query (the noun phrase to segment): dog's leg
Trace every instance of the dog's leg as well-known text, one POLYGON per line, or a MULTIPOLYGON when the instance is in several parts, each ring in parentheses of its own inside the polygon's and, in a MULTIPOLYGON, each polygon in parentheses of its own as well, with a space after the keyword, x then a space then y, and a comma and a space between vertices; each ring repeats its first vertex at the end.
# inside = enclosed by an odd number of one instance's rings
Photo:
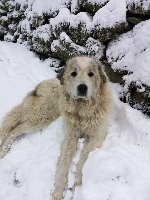
POLYGON ((6 137, 5 137, 0 146, 0 158, 3 158, 6 154, 10 148, 12 143, 15 138, 24 133, 27 133, 27 126, 24 122, 24 124, 20 124, 14 128, 14 129, 10 131, 8 136, 6 137))
POLYGON ((61 153, 56 172, 55 181, 55 190, 53 196, 53 200, 61 200, 63 196, 63 192, 65 188, 65 184, 67 183, 67 176, 68 172, 72 159, 75 154, 77 145, 77 138, 74 136, 66 134, 64 141, 62 145, 61 153))
POLYGON ((86 161, 89 154, 89 153, 97 148, 100 148, 101 147, 104 140, 106 136, 106 134, 102 134, 104 135, 93 137, 95 136, 90 136, 92 137, 86 140, 88 141, 86 141, 83 149, 81 155, 79 162, 77 165, 76 179, 75 186, 78 186, 82 184, 82 169, 85 162, 86 161))

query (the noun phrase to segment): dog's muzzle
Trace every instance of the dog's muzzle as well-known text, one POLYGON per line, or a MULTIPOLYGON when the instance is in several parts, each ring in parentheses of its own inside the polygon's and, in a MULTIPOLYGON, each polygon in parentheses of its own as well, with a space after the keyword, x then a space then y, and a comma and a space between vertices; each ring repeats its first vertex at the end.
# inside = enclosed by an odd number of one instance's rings
POLYGON ((87 96, 87 93, 88 89, 87 85, 83 84, 80 84, 80 86, 79 84, 77 88, 78 96, 87 96))

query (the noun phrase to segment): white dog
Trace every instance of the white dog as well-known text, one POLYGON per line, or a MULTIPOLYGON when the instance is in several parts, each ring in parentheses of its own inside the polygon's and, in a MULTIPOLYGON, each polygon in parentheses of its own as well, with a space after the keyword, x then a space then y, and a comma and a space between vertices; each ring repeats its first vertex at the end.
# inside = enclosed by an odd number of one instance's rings
POLYGON ((22 103, 15 108, 5 117, 0 130, 0 134, 2 137, 2 143, 0 147, 0 154, 2 158, 10 147, 11 142, 20 134, 30 132, 37 131, 47 126, 59 116, 63 115, 64 119, 65 135, 61 150, 61 154, 58 163, 55 181, 55 190, 53 196, 53 200, 61 200, 63 197, 63 193, 67 179, 68 170, 73 157, 74 157, 76 151, 78 139, 82 137, 85 138, 85 143, 83 151, 82 151, 80 160, 77 166, 76 181, 75 185, 80 185, 82 182, 82 171, 83 165, 87 158, 89 153, 95 149, 101 147, 107 133, 107 118, 112 106, 112 98, 111 91, 108 79, 104 71, 104 69, 101 63, 91 58, 84 56, 80 57, 76 57, 68 60, 65 67, 58 72, 58 79, 48 80, 41 83, 31 92, 25 98, 22 103), (60 78, 60 84, 58 80, 60 78))
POLYGON ((77 142, 79 138, 84 137, 85 139, 85 145, 83 151, 82 151, 80 160, 77 166, 76 181, 75 185, 80 185, 82 182, 82 171, 83 165, 87 158, 89 153, 95 149, 101 147, 102 143, 106 136, 107 132, 107 119, 108 115, 111 110, 112 106, 112 98, 110 86, 102 64, 91 58, 87 57, 76 57, 71 59, 66 63, 66 67, 59 72, 58 77, 62 85, 62 89, 60 97, 60 104, 62 115, 64 116, 65 132, 65 136, 61 151, 61 155, 58 163, 56 175, 55 184, 54 200, 58 200, 62 199, 63 192, 67 181, 67 176, 69 167, 72 160, 76 152, 77 142))

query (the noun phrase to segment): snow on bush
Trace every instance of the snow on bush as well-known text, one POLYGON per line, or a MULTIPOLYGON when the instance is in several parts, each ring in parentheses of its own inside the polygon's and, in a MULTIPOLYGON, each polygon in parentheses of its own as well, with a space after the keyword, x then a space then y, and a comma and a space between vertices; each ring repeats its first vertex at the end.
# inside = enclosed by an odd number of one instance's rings
POLYGON ((86 45, 85 45, 87 49, 88 55, 89 55, 95 58, 96 59, 100 60, 103 56, 105 47, 99 40, 96 40, 90 37, 86 42, 86 45))
POLYGON ((85 9, 89 12, 93 14, 99 10, 101 8, 107 4, 110 0, 84 0, 82 4, 82 5, 84 8, 85 9))
POLYGON ((109 1, 111 0, 85 0, 85 2, 90 3, 93 5, 97 4, 102 5, 103 5, 109 1))
POLYGON ((150 116, 150 60, 150 20, 147 20, 135 26, 133 30, 122 35, 117 39, 115 41, 111 42, 106 53, 107 54, 108 62, 112 64, 111 65, 114 70, 121 71, 126 71, 127 73, 123 77, 124 83, 123 88, 123 92, 122 96, 127 103, 128 101, 131 106, 140 110, 144 113, 150 116))
POLYGON ((141 0, 143 1, 139 0, 126 0, 128 10, 131 12, 139 14, 150 14, 150 1, 146 0, 141 0))
POLYGON ((114 70, 126 70, 129 72, 128 76, 124 76, 124 79, 128 85, 129 84, 133 81, 136 82, 136 81, 140 81, 144 84, 150 86, 150 34, 150 20, 146 20, 148 21, 142 22, 134 27, 133 30, 122 35, 119 38, 112 42, 110 44, 107 51, 107 57, 109 62, 114 70))
POLYGON ((8 29, 8 33, 5 39, 15 41, 29 45, 31 49, 37 52, 44 53, 49 55, 52 53, 47 51, 50 50, 51 35, 54 36, 53 40, 57 40, 62 32, 66 32, 67 34, 76 45, 85 46, 88 38, 92 37, 98 41, 97 47, 99 44, 99 40, 106 41, 115 36, 114 29, 118 32, 121 32, 123 27, 125 26, 126 18, 126 7, 125 0, 121 0, 118 4, 118 0, 110 0, 109 2, 105 0, 97 1, 86 1, 86 3, 97 4, 104 6, 96 12, 95 10, 94 16, 84 10, 82 12, 82 5, 85 2, 74 0, 55 0, 55 4, 53 0, 44 0, 46 1, 38 0, 30 1, 22 0, 24 1, 18 0, 11 1, 11 0, 4 3, 4 6, 7 11, 6 18, 10 21, 6 25, 8 29), (109 30, 102 31, 106 28, 109 28, 109 30), (50 38, 45 40, 48 35, 50 38), (50 26, 49 31, 46 27, 47 27, 50 26), (49 43, 46 45, 46 41, 49 43), (44 49, 44 44, 46 47, 44 49))
POLYGON ((84 36, 81 37, 81 32, 83 36, 84 34, 85 35, 89 33, 91 29, 91 21, 92 23, 91 17, 87 15, 88 14, 84 12, 80 12, 80 13, 76 15, 72 14, 68 8, 62 8, 59 13, 55 18, 51 18, 49 22, 52 29, 53 33, 55 36, 56 37, 58 37, 62 31, 62 30, 66 30, 73 38, 73 36, 77 38, 77 40, 81 40, 78 38, 81 38, 84 36), (77 34, 80 34, 80 36, 77 36, 77 34))
POLYGON ((54 38, 51 33, 52 33, 50 29, 50 28, 49 24, 45 24, 47 25, 43 25, 39 27, 34 31, 33 30, 32 45, 33 43, 32 47, 32 51, 33 49, 34 51, 42 53, 47 54, 50 52, 50 47, 52 42, 54 38))
POLYGON ((125 23, 126 21, 126 4, 125 0, 110 0, 106 5, 97 11, 93 18, 93 25, 97 27, 98 25, 101 29, 104 28, 108 28, 113 27, 118 23, 125 23))
MULTIPOLYGON (((32 1, 28 1, 28 6, 27 15, 30 10, 30 15, 31 19, 36 13, 38 17, 39 16, 47 15, 51 16, 56 16, 56 15, 59 11, 60 10, 64 7, 68 6, 70 4, 71 0, 55 0, 57 1, 51 0, 45 0, 43 1, 39 0, 36 0, 32 1)), ((20 0, 20 4, 22 4, 22 1, 20 0)))
POLYGON ((71 57, 76 55, 80 55, 88 53, 87 52, 86 48, 82 46, 75 44, 65 32, 63 32, 60 34, 60 38, 58 40, 54 40, 51 45, 51 48, 52 52, 57 52, 57 53, 62 60, 66 60, 71 57))
POLYGON ((100 59, 103 57, 103 53, 104 53, 105 46, 99 42, 100 41, 94 39, 90 37, 86 42, 85 48, 84 46, 82 46, 78 45, 72 41, 68 35, 64 32, 60 34, 60 38, 58 40, 54 40, 51 45, 51 48, 52 52, 57 52, 58 55, 59 53, 59 57, 63 59, 61 60, 67 59, 73 56, 78 55, 88 54, 88 55, 93 57, 99 60, 100 59))

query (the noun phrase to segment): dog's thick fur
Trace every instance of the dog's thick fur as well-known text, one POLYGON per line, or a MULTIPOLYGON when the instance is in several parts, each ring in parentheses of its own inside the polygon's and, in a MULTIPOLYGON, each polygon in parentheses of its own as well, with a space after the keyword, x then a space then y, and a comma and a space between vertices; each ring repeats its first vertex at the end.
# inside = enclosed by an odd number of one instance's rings
POLYGON ((10 111, 3 120, 2 125, 0 129, 0 137, 1 141, 0 150, 0 158, 4 157, 5 155, 8 151, 11 145, 11 144, 16 137, 24 133, 36 132, 46 127, 60 116, 60 111, 58 105, 59 93, 60 83, 58 79, 50 79, 52 80, 48 80, 44 81, 37 85, 37 86, 33 91, 29 92, 25 98, 24 98, 22 103, 17 106, 10 111))
POLYGON ((88 156, 89 152, 97 148, 101 147, 102 143, 106 136, 107 132, 107 117, 112 107, 112 97, 108 79, 101 63, 89 57, 84 56, 82 57, 76 57, 69 60, 64 68, 60 70, 57 77, 60 79, 60 84, 57 79, 43 82, 38 85, 36 89, 27 95, 22 104, 19 105, 8 114, 4 120, 0 130, 0 134, 3 136, 0 154, 3 156, 8 149, 11 141, 15 139, 15 137, 23 133, 34 131, 37 131, 48 125, 58 117, 63 114, 64 120, 65 137, 62 145, 61 154, 58 163, 55 181, 55 191, 53 195, 53 200, 61 200, 63 196, 63 193, 67 179, 68 170, 71 162, 75 154, 78 140, 81 136, 85 138, 85 143, 83 151, 82 151, 80 160, 77 166, 76 181, 75 185, 80 185, 82 181, 82 167, 88 156))

